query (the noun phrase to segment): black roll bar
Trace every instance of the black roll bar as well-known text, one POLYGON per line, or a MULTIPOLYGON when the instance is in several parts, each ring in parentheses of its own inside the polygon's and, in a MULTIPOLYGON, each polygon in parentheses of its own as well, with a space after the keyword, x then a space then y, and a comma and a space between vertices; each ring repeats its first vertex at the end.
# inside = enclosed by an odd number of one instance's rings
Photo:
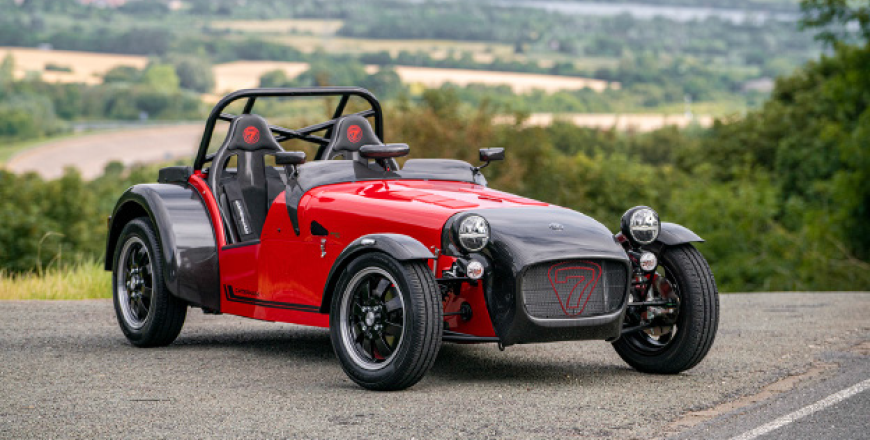
POLYGON ((354 114, 366 117, 373 117, 375 134, 383 143, 383 113, 379 102, 373 94, 365 89, 357 87, 314 87, 310 88, 272 88, 244 89, 228 94, 219 101, 212 110, 207 120, 204 132, 194 164, 194 170, 201 170, 204 164, 209 160, 207 153, 217 120, 231 121, 238 116, 222 112, 226 107, 238 100, 247 99, 244 109, 242 114, 250 114, 257 99, 261 97, 324 97, 337 96, 341 97, 331 120, 299 129, 292 129, 271 125, 268 129, 279 136, 275 139, 280 142, 292 139, 298 139, 323 146, 330 142, 332 135, 332 128, 341 116, 351 96, 357 96, 368 102, 371 108, 354 114), (317 136, 312 133, 327 130, 324 136, 317 136))

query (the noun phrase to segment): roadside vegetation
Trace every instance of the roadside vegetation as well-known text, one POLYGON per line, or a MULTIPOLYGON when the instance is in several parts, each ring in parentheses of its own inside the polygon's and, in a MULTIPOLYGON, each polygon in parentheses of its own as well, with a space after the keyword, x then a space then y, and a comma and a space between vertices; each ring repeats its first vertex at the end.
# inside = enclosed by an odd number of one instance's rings
MULTIPOLYGON (((411 2, 396 0, 373 0, 345 2, 326 0, 281 1, 269 0, 248 1, 241 8, 235 0, 189 0, 178 10, 170 9, 168 1, 131 2, 117 9, 85 6, 74 0, 29 0, 19 7, 11 0, 0 0, 0 45, 31 47, 44 44, 59 49, 142 55, 176 66, 184 88, 203 91, 209 83, 185 84, 179 59, 204 70, 208 65, 243 60, 263 60, 325 64, 334 69, 350 63, 359 65, 439 67, 551 74, 598 79, 622 84, 621 91, 602 98, 576 92, 565 103, 555 96, 525 100, 509 91, 495 89, 484 91, 524 111, 541 112, 653 112, 662 107, 686 102, 740 102, 739 110, 760 106, 768 91, 769 80, 817 57, 822 48, 809 34, 799 32, 793 20, 732 20, 714 17, 684 21, 666 16, 646 20, 628 15, 600 16, 551 12, 520 2, 411 2)), ((770 12, 798 14, 796 2, 746 0, 732 5, 770 12)), ((659 6, 723 6, 699 0, 649 1, 659 6)), ((459 90, 460 99, 473 104, 480 92, 459 90)))
POLYGON ((111 273, 104 270, 102 264, 95 262, 82 262, 70 266, 52 267, 38 273, 11 273, 4 271, 0 271, 0 300, 68 300, 106 298, 111 298, 112 294, 111 279, 111 273))
MULTIPOLYGON (((473 86, 463 88, 448 86, 415 94, 399 85, 387 93, 386 139, 410 143, 413 157, 450 157, 475 162, 478 148, 505 147, 508 159, 485 170, 492 187, 580 210, 600 220, 614 231, 625 208, 644 203, 656 208, 664 220, 685 224, 708 240, 702 246, 722 291, 824 290, 866 290, 870 282, 870 81, 870 27, 867 7, 851 8, 835 0, 804 0, 805 26, 820 31, 827 48, 824 55, 777 79, 773 91, 752 111, 717 121, 712 128, 666 129, 640 134, 582 128, 561 122, 543 128, 523 125, 530 99, 541 99, 542 105, 569 108, 580 104, 557 104, 576 100, 591 109, 612 104, 607 94, 579 91, 529 98, 473 86), (494 124, 497 115, 516 114, 515 124, 494 124)), ((14 175, 0 170, 0 277, 0 298, 14 286, 26 286, 29 274, 50 283, 63 279, 65 272, 79 273, 83 281, 68 285, 87 287, 105 253, 105 220, 121 192, 132 184, 156 180, 157 167, 124 168, 112 163, 101 178, 84 182, 73 170, 57 181, 44 181, 34 175, 14 175)), ((328 62, 311 64, 311 70, 294 79, 271 73, 260 80, 268 85, 349 84, 380 80, 383 87, 396 85, 388 78, 375 78, 351 58, 338 69, 330 69, 328 62)), ((132 91, 138 86, 152 93, 170 77, 169 62, 155 61, 148 67, 111 73, 132 91), (151 75, 164 75, 163 79, 152 83, 151 75)), ((33 80, 6 80, 3 90, 48 90, 45 102, 55 106, 55 120, 64 121, 59 91, 67 86, 39 85, 33 80)), ((342 6, 332 2, 332 7, 319 12, 321 18, 342 18, 342 6)), ((684 77, 674 90, 675 96, 685 94, 689 78, 684 77)), ((99 90, 114 83, 87 88, 102 97, 120 96, 99 90)), ((628 85, 623 99, 644 100, 651 95, 632 94, 628 85)), ((218 7, 222 2, 191 2, 194 8, 218 7)), ((179 78, 168 93, 187 93, 179 78)), ((656 105, 679 105, 666 93, 656 105)), ((103 296, 108 282, 106 277, 92 295, 103 296)), ((214 8, 201 13, 234 16, 214 8)), ((299 11, 305 10, 311 2, 299 2, 299 11)), ((655 68, 634 69, 636 76, 655 68)), ((711 93, 724 89, 704 86, 711 93)))

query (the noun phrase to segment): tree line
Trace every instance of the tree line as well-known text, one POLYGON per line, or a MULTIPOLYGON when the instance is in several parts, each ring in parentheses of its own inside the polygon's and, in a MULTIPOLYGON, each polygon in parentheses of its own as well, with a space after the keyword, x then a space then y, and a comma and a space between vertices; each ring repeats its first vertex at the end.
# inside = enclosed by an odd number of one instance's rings
MULTIPOLYGON (((643 203, 657 208, 663 220, 684 224, 707 240, 701 246, 723 291, 792 290, 864 290, 870 281, 870 217, 870 129, 870 79, 861 73, 870 67, 870 47, 841 46, 831 56, 823 58, 778 81, 772 97, 764 106, 742 118, 720 121, 710 130, 682 131, 669 127, 645 134, 630 135, 608 130, 593 130, 560 123, 545 127, 493 123, 494 112, 485 103, 472 109, 450 90, 427 90, 420 102, 397 100, 387 106, 386 140, 410 143, 413 157, 449 157, 475 162, 478 148, 504 147, 508 158, 485 171, 492 187, 576 209, 593 216, 615 230, 625 208, 643 203)), ((86 183, 72 170, 59 180, 46 182, 33 175, 0 174, 0 267, 23 272, 47 265, 61 257, 66 261, 104 255, 105 220, 119 194, 132 183, 155 181, 156 167, 125 170, 116 163, 99 179, 86 183)))

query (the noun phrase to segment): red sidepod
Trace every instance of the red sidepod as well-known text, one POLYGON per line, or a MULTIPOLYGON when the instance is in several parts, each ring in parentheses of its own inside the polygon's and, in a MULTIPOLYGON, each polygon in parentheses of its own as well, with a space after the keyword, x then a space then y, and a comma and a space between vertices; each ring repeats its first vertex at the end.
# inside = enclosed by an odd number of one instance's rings
MULTIPOLYGON (((189 181, 204 197, 218 238, 222 290, 221 307, 223 312, 264 320, 328 327, 328 315, 320 312, 327 279, 335 261, 345 247, 361 236, 380 233, 404 234, 416 239, 436 254, 441 246, 441 231, 446 221, 453 215, 462 211, 515 206, 547 206, 547 204, 467 183, 438 181, 367 181, 327 185, 310 190, 301 198, 298 209, 300 235, 296 235, 289 217, 283 193, 277 197, 270 208, 259 244, 227 246, 217 204, 200 174, 195 174, 189 181), (314 221, 328 232, 325 236, 313 236, 311 229, 314 221)), ((474 316, 468 322, 456 317, 447 318, 451 330, 477 336, 495 336, 480 287, 464 284, 458 296, 450 295, 445 305, 450 313, 467 301, 474 316)), ((454 259, 443 255, 432 264, 436 277, 451 266, 454 259)))

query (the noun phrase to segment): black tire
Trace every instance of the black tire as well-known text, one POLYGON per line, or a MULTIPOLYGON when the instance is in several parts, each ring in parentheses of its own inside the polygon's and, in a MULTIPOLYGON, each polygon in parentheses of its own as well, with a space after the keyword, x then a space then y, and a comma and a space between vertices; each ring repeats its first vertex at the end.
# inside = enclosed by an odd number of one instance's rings
POLYGON ((417 383, 433 365, 442 342, 443 314, 440 291, 427 264, 422 261, 400 262, 383 253, 374 252, 361 255, 352 261, 342 273, 331 303, 330 332, 333 348, 345 372, 354 382, 367 389, 385 391, 406 389, 417 383), (402 326, 397 326, 399 318, 402 326))
POLYGON ((165 286, 162 270, 163 266, 163 258, 159 242, 149 220, 143 217, 135 219, 126 224, 119 237, 113 256, 113 300, 117 319, 123 333, 132 344, 139 347, 155 347, 169 345, 175 340, 182 328, 186 317, 187 309, 186 303, 172 296, 165 286))
POLYGON ((679 314, 677 318, 677 330, 674 337, 662 345, 657 345, 641 331, 624 335, 612 345, 622 359, 638 371, 657 374, 676 374, 694 367, 704 358, 711 348, 717 331, 719 318, 719 299, 714 277, 708 264, 700 252, 689 244, 665 248, 659 257, 660 264, 664 267, 668 280, 674 283, 680 299, 679 314))

